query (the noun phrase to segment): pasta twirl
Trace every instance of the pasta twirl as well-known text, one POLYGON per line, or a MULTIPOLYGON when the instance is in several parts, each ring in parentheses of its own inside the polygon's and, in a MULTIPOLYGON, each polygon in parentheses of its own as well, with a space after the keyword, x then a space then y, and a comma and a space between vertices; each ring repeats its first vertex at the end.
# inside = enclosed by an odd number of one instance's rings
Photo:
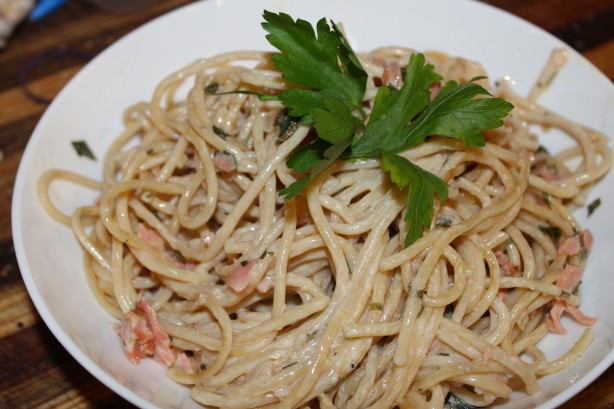
MULTIPOLYGON (((518 389, 531 394, 538 392, 537 379, 572 364, 593 339, 590 327, 567 354, 550 363, 535 344, 549 332, 565 333, 560 318, 564 313, 589 328, 596 320, 580 312, 577 290, 593 237, 577 223, 570 212, 583 203, 589 188, 609 170, 612 158, 606 137, 538 106, 536 88, 525 100, 503 85, 491 91, 516 105, 501 128, 487 132, 484 148, 468 148, 456 140, 436 137, 401 154, 446 181, 451 194, 437 209, 431 226, 418 241, 405 249, 403 242, 408 227, 402 216, 408 203, 374 160, 339 161, 317 177, 302 196, 285 201, 277 193, 298 178, 284 163, 293 150, 312 138, 312 130, 303 125, 286 126, 287 115, 279 102, 259 100, 254 94, 226 92, 240 90, 273 93, 287 86, 264 52, 234 52, 200 60, 163 79, 150 102, 133 105, 124 113, 125 128, 106 153, 102 182, 65 171, 51 170, 40 179, 39 196, 50 215, 73 229, 84 249, 88 278, 97 300, 122 323, 116 327, 124 349, 133 363, 148 355, 169 366, 168 376, 190 387, 192 397, 201 404, 229 408, 273 407, 440 408, 452 397, 474 406, 486 406, 518 389), (81 207, 68 217, 54 208, 47 191, 55 179, 65 179, 101 190, 99 203, 81 207), (531 124, 557 128, 575 140, 574 146, 552 156, 542 148, 531 124), (189 77, 190 90, 185 98, 176 96, 189 77)), ((379 85, 398 86, 402 69, 413 50, 387 47, 359 56, 370 77, 364 106, 368 112, 379 85)), ((485 73, 479 64, 433 52, 425 54, 444 78, 463 82, 485 73)), ((552 75, 550 65, 542 75, 552 75)))

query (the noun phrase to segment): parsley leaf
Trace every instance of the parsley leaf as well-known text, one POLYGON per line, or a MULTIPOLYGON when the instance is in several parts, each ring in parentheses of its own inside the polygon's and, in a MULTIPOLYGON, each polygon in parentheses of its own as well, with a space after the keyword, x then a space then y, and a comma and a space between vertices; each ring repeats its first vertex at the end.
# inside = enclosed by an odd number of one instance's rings
POLYGON ((265 21, 262 26, 268 33, 266 39, 282 53, 275 53, 271 58, 276 69, 282 72, 282 78, 308 89, 291 88, 283 91, 277 96, 292 116, 304 116, 304 123, 313 122, 312 109, 317 108, 327 110, 327 105, 324 100, 325 97, 335 97, 350 111, 361 106, 366 86, 367 75, 353 51, 335 24, 331 27, 324 18, 318 21, 315 33, 310 23, 300 19, 294 21, 292 17, 284 13, 277 14, 265 10, 263 14, 265 21))
POLYGON ((323 96, 323 102, 326 109, 318 108, 313 108, 312 113, 314 120, 314 125, 319 137, 331 143, 337 143, 352 137, 357 129, 362 126, 362 120, 352 114, 351 110, 346 106, 344 102, 335 97, 327 96, 323 96))
POLYGON ((421 54, 413 54, 410 58, 403 86, 399 91, 391 90, 387 87, 381 87, 375 99, 372 116, 362 137, 357 139, 352 146, 351 157, 369 157, 376 156, 380 150, 397 153, 412 147, 424 141, 428 136, 439 135, 463 140, 467 146, 484 146, 484 139, 480 131, 500 127, 503 123, 502 119, 514 106, 501 98, 473 98, 479 95, 490 95, 484 88, 473 82, 459 84, 454 81, 447 82, 440 90, 434 100, 430 103, 430 85, 441 79, 431 64, 426 64, 425 57, 421 54))
POLYGON ((324 152, 332 145, 325 140, 317 138, 312 142, 297 148, 286 162, 287 166, 296 172, 300 173, 312 169, 320 160, 324 159, 324 152))
POLYGON ((380 87, 376 96, 370 119, 364 134, 352 146, 351 156, 355 157, 376 155, 383 148, 389 151, 402 151, 398 147, 405 127, 416 115, 429 105, 430 95, 429 86, 443 78, 434 71, 433 65, 425 63, 425 57, 421 54, 413 54, 410 58, 408 68, 406 72, 402 88, 398 90, 384 86, 380 87))
POLYGON ((410 245, 422 236, 424 227, 429 227, 431 223, 434 213, 433 198, 436 194, 441 204, 446 201, 448 191, 446 183, 438 177, 414 164, 402 156, 386 152, 382 153, 381 166, 383 170, 390 173, 391 179, 400 189, 409 188, 408 197, 408 205, 404 218, 408 225, 409 230, 404 241, 406 246, 410 245))
POLYGON ((408 131, 403 137, 404 144, 397 149, 402 150, 417 145, 430 135, 440 135, 463 140, 467 146, 482 146, 486 143, 480 131, 497 128, 503 125, 503 119, 512 108, 512 104, 500 98, 486 98, 472 99, 478 95, 490 95, 484 88, 477 84, 472 82, 458 84, 454 81, 450 81, 445 84, 432 102, 417 120, 408 127, 408 131))
POLYGON ((419 144, 431 136, 444 136, 462 140, 468 146, 483 146, 485 142, 480 131, 500 127, 502 120, 513 107, 508 101, 493 97, 481 86, 473 82, 459 84, 453 81, 445 83, 431 102, 430 86, 442 80, 431 64, 427 64, 424 55, 417 53, 411 56, 405 73, 403 86, 399 89, 382 85, 377 92, 369 117, 362 107, 368 76, 354 52, 334 22, 329 25, 324 18, 318 21, 315 29, 309 22, 281 13, 277 14, 264 10, 262 27, 269 33, 266 39, 281 52, 272 55, 271 60, 284 79, 296 85, 282 91, 277 95, 258 95, 262 100, 278 100, 285 106, 289 115, 314 128, 319 138, 295 150, 285 163, 297 173, 308 173, 279 193, 289 200, 304 191, 312 180, 338 159, 369 158, 381 158, 381 169, 389 173, 396 187, 408 190, 408 206, 404 217, 410 227, 404 245, 409 245, 421 237, 424 228, 430 226, 434 213, 435 195, 442 204, 449 195, 445 181, 396 154, 419 144))
MULTIPOLYGON (((285 196, 286 201, 287 200, 291 199, 301 193, 316 176, 321 173, 336 160, 339 159, 345 150, 350 144, 350 140, 348 139, 344 141, 330 146, 330 147, 323 151, 321 159, 314 163, 313 158, 314 151, 307 151, 305 156, 309 155, 309 162, 301 163, 302 166, 306 167, 310 166, 311 172, 307 175, 288 186, 280 191, 280 195, 285 196)), ((299 163, 299 159, 295 157, 296 163, 299 163)), ((299 158, 304 160, 305 160, 305 157, 299 158)))

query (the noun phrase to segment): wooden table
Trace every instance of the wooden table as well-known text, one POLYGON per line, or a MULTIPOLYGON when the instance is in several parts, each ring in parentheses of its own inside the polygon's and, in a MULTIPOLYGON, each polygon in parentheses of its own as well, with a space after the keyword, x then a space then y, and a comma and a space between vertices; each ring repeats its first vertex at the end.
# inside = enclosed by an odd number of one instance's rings
MULTIPOLYGON (((86 372, 63 348, 46 327, 30 301, 19 272, 12 243, 10 215, 12 189, 19 162, 30 135, 47 105, 36 101, 26 95, 20 85, 19 75, 29 63, 45 53, 69 50, 73 56, 51 61, 32 69, 28 74, 29 88, 38 95, 50 99, 83 65, 85 59, 98 53, 130 31, 153 18, 188 2, 187 0, 167 0, 139 12, 119 13, 102 10, 85 1, 73 0, 52 15, 39 22, 22 24, 14 34, 7 48, 0 52, 0 149, 5 157, 0 163, 0 408, 53 407, 69 408, 98 407, 133 407, 86 372)), ((574 47, 601 69, 610 79, 614 78, 614 0, 491 0, 491 4, 513 13, 540 26, 574 47)), ((597 380, 563 407, 593 409, 614 408, 614 365, 597 380)))

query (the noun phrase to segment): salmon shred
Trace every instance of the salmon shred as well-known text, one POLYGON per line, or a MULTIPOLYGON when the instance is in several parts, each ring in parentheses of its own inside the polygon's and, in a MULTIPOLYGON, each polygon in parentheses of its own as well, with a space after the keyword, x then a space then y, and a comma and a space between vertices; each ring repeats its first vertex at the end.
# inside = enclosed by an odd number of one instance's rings
POLYGON ((591 326, 598 322, 596 318, 587 316, 581 312, 575 307, 562 300, 553 300, 553 306, 550 312, 550 316, 545 320, 549 331, 560 334, 565 335, 567 332, 562 325, 561 320, 562 314, 566 311, 580 324, 584 326, 591 326))
POLYGON ((137 236, 158 251, 163 254, 166 258, 173 266, 189 270, 194 270, 198 264, 187 262, 179 252, 173 249, 166 248, 166 243, 162 236, 155 230, 147 228, 143 223, 139 223, 137 229, 137 236))
POLYGON ((216 167, 221 171, 227 173, 233 172, 237 169, 237 165, 235 157, 228 153, 224 152, 216 152, 214 156, 213 162, 216 167))
POLYGON ((404 81, 403 80, 402 72, 400 66, 395 64, 396 65, 389 65, 385 66, 383 71, 382 78, 382 82, 387 85, 389 85, 399 90, 403 85, 404 81))
POLYGON ((592 247, 593 243, 593 236, 590 231, 585 229, 581 232, 568 237, 562 242, 558 249, 558 253, 567 255, 571 256, 579 254, 583 249, 590 251, 592 247))
POLYGON ((556 181, 560 179, 560 177, 556 169, 552 168, 545 164, 542 165, 537 167, 536 168, 532 173, 537 176, 541 177, 544 180, 548 182, 556 181))
MULTIPOLYGON (((565 311, 575 320, 583 326, 591 326, 595 324, 598 319, 587 316, 574 306, 568 304, 565 300, 558 299, 552 301, 552 306, 549 317, 546 320, 549 331, 560 334, 566 334, 566 330, 561 323, 561 317, 565 311)), ((582 268, 568 263, 559 274, 556 281, 556 285, 566 292, 571 293, 575 290, 580 283, 582 275, 582 268)))
POLYGON ((181 353, 177 356, 176 363, 184 372, 188 374, 192 374, 195 373, 189 359, 185 353, 181 353))
POLYGON ((574 291, 574 290, 580 282, 582 275, 582 270, 580 267, 570 264, 566 264, 562 271, 559 274, 556 281, 556 285, 564 291, 570 293, 574 291))
POLYGON ((115 328, 122 342, 122 346, 125 353, 131 363, 138 364, 141 359, 152 356, 157 361, 168 367, 176 360, 170 345, 170 338, 160 324, 155 311, 145 299, 141 299, 137 304, 137 309, 127 312, 124 316, 121 323, 115 328))
POLYGON ((246 289, 250 282, 252 271, 255 266, 258 260, 254 258, 246 262, 244 261, 236 264, 232 273, 227 283, 230 288, 237 292, 241 292, 246 289))
POLYGON ((502 251, 495 251, 495 255, 500 267, 506 275, 513 277, 517 277, 521 275, 520 271, 519 266, 511 262, 508 255, 502 251))
POLYGON ((268 292, 272 289, 274 288, 274 283, 272 279, 268 277, 264 277, 257 286, 257 290, 261 293, 264 294, 268 292))
POLYGON ((489 345, 488 345, 484 348, 483 353, 481 358, 481 362, 486 365, 487 364, 489 363, 492 358, 493 354, 493 350, 491 346, 489 345))
POLYGON ((117 325, 116 331, 121 339, 124 352, 132 364, 138 364, 141 359, 148 356, 153 355, 154 347, 154 337, 143 316, 131 311, 125 314, 121 324, 117 325))
POLYGON ((155 249, 161 252, 165 251, 165 240, 159 235, 157 231, 148 228, 143 224, 139 222, 137 229, 137 236, 155 249))

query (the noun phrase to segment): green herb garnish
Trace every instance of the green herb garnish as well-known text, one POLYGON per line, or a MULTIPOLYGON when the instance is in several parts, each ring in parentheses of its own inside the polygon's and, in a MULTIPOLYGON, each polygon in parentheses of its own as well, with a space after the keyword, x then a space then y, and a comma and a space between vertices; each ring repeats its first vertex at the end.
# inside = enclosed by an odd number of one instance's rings
POLYGON ((215 82, 212 82, 205 87, 205 92, 208 94, 214 94, 218 93, 220 87, 219 83, 215 82))
POLYGON ((227 133, 222 129, 214 125, 212 128, 215 134, 220 137, 220 138, 225 139, 230 135, 227 133))
POLYGON ((447 399, 447 403, 448 403, 450 409, 477 409, 477 407, 469 404, 462 400, 452 393, 450 393, 447 399))
POLYGON ((96 158, 86 141, 82 140, 77 140, 79 141, 71 141, 72 145, 78 156, 84 156, 90 159, 95 160, 96 160, 96 158))
POLYGON ((266 250, 264 251, 263 252, 260 257, 261 260, 265 258, 267 256, 271 256, 275 253, 267 251, 266 250))
POLYGON ((455 308, 453 304, 450 304, 446 305, 443 316, 446 318, 452 318, 453 313, 455 308))
POLYGON ((599 198, 597 198, 587 206, 588 216, 591 216, 596 209, 601 205, 601 199, 599 198))
POLYGON ((294 362, 293 362, 282 367, 282 370, 284 370, 293 366, 297 364, 298 362, 296 361, 294 362))
POLYGON ((538 227, 540 231, 548 235, 553 238, 557 238, 561 237, 562 233, 560 229, 561 228, 544 225, 539 225, 538 227))
POLYGON ((288 131, 294 129, 299 123, 301 119, 291 116, 285 108, 281 113, 278 119, 279 135, 280 138, 285 139, 284 136, 288 131))
POLYGON ((578 295, 579 293, 581 283, 582 285, 582 280, 581 279, 573 290, 572 293, 574 295, 578 295))
POLYGON ((308 172, 303 177, 280 192, 287 200, 301 193, 315 177, 338 159, 381 158, 381 168, 388 173, 397 187, 408 192, 408 207, 404 217, 410 226, 405 241, 406 247, 420 238, 425 227, 430 226, 434 212, 435 195, 442 204, 447 199, 448 189, 444 181, 397 154, 421 143, 431 136, 444 136, 462 140, 468 146, 483 146, 485 141, 480 131, 497 128, 503 124, 502 120, 514 106, 501 98, 492 98, 485 89, 472 80, 466 83, 446 82, 431 102, 430 86, 442 80, 422 54, 412 54, 404 74, 404 84, 400 89, 384 86, 379 88, 370 113, 365 112, 363 101, 368 76, 348 42, 335 24, 322 19, 318 21, 315 28, 307 21, 293 18, 287 14, 264 11, 263 27, 268 33, 267 40, 280 51, 271 57, 274 66, 281 72, 284 79, 296 85, 275 95, 259 95, 262 100, 278 100, 287 108, 288 114, 315 128, 318 138, 296 150, 287 161, 287 165, 296 172, 308 172), (487 98, 474 98, 481 95, 487 98))

